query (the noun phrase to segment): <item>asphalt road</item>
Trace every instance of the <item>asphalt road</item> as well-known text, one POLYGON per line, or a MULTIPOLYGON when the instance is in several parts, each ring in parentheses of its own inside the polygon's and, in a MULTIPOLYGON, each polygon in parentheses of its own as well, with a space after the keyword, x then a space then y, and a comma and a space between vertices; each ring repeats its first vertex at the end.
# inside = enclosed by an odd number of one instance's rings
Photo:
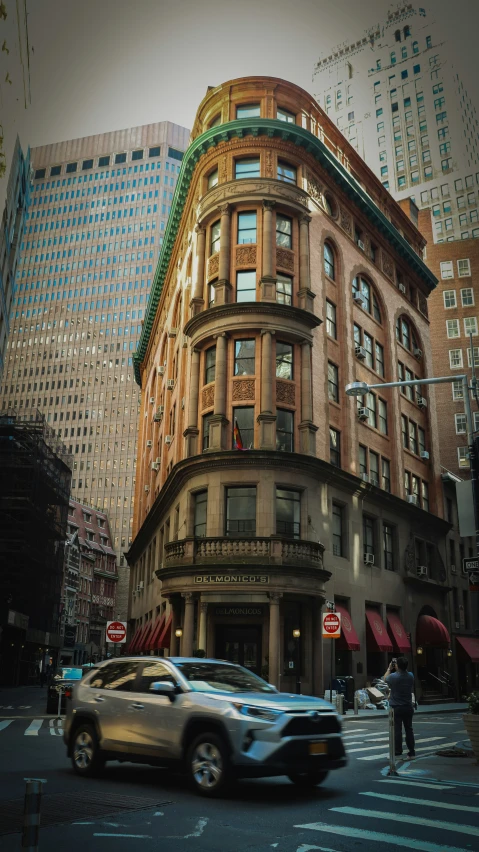
MULTIPOLYGON (((350 760, 348 768, 331 773, 323 786, 307 793, 296 788, 286 778, 240 782, 227 799, 209 801, 190 792, 184 780, 165 770, 128 764, 108 764, 103 776, 93 780, 80 779, 74 774, 67 759, 58 721, 42 715, 43 701, 38 702, 39 690, 27 705, 0 697, 0 846, 3 852, 21 850, 21 835, 4 831, 19 830, 25 777, 41 777, 47 780, 42 810, 44 821, 65 821, 60 825, 41 826, 40 852, 99 850, 103 852, 167 850, 210 852, 306 852, 317 849, 326 852, 398 852, 404 848, 429 852, 477 852, 479 848, 479 788, 417 780, 387 779, 383 773, 387 763, 387 723, 385 719, 347 723, 343 728, 350 760)), ((460 715, 416 717, 417 754, 425 754, 466 737, 460 715)))

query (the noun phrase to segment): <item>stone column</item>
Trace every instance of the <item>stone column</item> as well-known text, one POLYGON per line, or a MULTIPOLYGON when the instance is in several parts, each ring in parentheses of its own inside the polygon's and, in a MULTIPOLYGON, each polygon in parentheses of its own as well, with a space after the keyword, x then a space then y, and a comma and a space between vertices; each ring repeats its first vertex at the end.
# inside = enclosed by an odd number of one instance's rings
POLYGON ((198 649, 204 650, 207 656, 207 616, 208 604, 204 602, 200 601, 199 606, 199 618, 198 641, 198 649))
POLYGON ((190 385, 189 391, 188 414, 187 427, 183 434, 186 439, 186 458, 197 454, 198 448, 197 449, 199 431, 198 426, 198 410, 199 386, 200 352, 196 349, 192 349, 191 356, 190 385))
POLYGON ((193 652, 194 615, 194 601, 192 592, 181 593, 184 600, 184 610, 183 633, 181 645, 181 656, 187 657, 191 657, 193 652))
POLYGON ((195 228, 197 236, 197 263, 196 278, 194 283, 193 296, 190 302, 190 315, 194 316, 203 310, 204 306, 205 263, 206 259, 205 253, 206 249, 206 229, 198 224, 195 228))
POLYGON ((323 697, 324 694, 323 654, 322 643, 322 610, 323 600, 320 598, 313 599, 312 624, 312 695, 323 697))
POLYGON ((272 201, 263 201, 263 208, 262 265, 262 275, 260 283, 262 301, 276 301, 276 280, 275 275, 276 267, 273 244, 273 213, 276 203, 272 201))
POLYGON ((231 297, 232 286, 230 280, 230 264, 231 242, 231 205, 227 204, 223 204, 219 208, 221 216, 220 235, 219 268, 218 277, 218 281, 215 286, 215 305, 219 305, 226 304, 232 300, 231 297))
POLYGON ((279 688, 280 663, 280 617, 279 608, 281 593, 273 592, 269 594, 269 682, 273 685, 279 688))
POLYGON ((273 332, 266 330, 261 330, 262 349, 261 362, 261 410, 257 419, 260 426, 259 449, 268 450, 274 450, 276 445, 275 427, 276 417, 276 407, 273 398, 274 385, 273 376, 274 361, 273 356, 273 332))
POLYGON ((312 218, 308 215, 303 215, 299 220, 299 264, 300 268, 299 281, 299 298, 298 307, 313 312, 313 305, 314 295, 311 290, 310 283, 310 257, 309 234, 309 224, 312 218))
POLYGON ((215 377, 214 400, 214 412, 209 422, 209 451, 217 451, 225 448, 226 428, 228 422, 226 418, 227 365, 227 346, 228 340, 226 334, 221 334, 216 337, 216 358, 215 377))
POLYGON ((301 422, 299 426, 300 436, 300 452, 308 454, 315 455, 315 435, 317 428, 313 423, 312 377, 311 360, 311 353, 312 345, 310 341, 303 341, 301 348, 301 422))

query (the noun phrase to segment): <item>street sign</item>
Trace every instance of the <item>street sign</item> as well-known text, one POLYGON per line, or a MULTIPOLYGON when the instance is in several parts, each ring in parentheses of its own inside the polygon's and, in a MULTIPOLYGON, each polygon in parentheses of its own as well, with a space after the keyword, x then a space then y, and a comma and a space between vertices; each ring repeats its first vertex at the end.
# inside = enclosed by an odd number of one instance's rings
POLYGON ((475 573, 475 574, 479 573, 479 557, 471 557, 467 558, 463 558, 463 566, 462 564, 464 574, 471 573, 475 573))
POLYGON ((341 617, 340 613, 332 612, 325 612, 323 615, 323 638, 330 638, 332 639, 339 638, 341 634, 341 617))
POLYGON ((125 643, 126 641, 127 626, 125 622, 115 621, 107 622, 106 631, 106 641, 116 644, 125 643))

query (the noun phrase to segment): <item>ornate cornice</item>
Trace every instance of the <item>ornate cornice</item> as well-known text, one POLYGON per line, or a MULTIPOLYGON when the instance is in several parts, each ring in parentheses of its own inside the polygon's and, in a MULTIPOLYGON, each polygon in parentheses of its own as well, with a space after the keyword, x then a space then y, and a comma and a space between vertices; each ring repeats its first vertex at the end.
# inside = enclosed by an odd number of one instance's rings
POLYGON ((137 350, 132 357, 136 382, 141 386, 141 373, 140 366, 145 358, 156 313, 195 167, 203 155, 211 148, 227 142, 234 138, 257 137, 276 138, 293 144, 309 153, 333 179, 338 186, 357 206, 405 261, 426 284, 429 289, 436 287, 437 279, 409 244, 355 179, 321 140, 302 127, 273 119, 246 119, 228 122, 210 129, 196 138, 185 153, 172 204, 162 248, 154 277, 137 350))
MULTIPOLYGON (((266 317, 270 322, 272 327, 268 331, 273 332, 283 325, 288 328, 291 333, 304 337, 306 330, 311 331, 321 324, 322 320, 310 312, 296 307, 270 302, 262 301, 249 303, 232 303, 209 308, 192 317, 186 324, 184 328, 184 335, 195 339, 195 346, 202 330, 209 328, 218 336, 217 328, 222 327, 223 323, 231 318, 235 325, 235 329, 244 328, 246 317, 256 317, 261 316, 260 325, 264 328, 266 317)), ((258 322, 256 318, 254 325, 258 322)))

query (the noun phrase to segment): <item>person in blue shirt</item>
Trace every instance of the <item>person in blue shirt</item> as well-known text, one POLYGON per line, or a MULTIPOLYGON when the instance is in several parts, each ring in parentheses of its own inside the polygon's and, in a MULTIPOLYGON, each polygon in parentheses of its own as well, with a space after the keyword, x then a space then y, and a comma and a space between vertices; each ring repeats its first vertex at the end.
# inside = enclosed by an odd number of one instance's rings
POLYGON ((412 723, 414 711, 413 704, 414 675, 408 671, 408 659, 401 655, 397 660, 392 660, 384 676, 385 681, 390 689, 389 704, 394 710, 395 756, 402 756, 402 727, 404 726, 406 745, 408 749, 408 758, 415 758, 415 741, 412 723))

